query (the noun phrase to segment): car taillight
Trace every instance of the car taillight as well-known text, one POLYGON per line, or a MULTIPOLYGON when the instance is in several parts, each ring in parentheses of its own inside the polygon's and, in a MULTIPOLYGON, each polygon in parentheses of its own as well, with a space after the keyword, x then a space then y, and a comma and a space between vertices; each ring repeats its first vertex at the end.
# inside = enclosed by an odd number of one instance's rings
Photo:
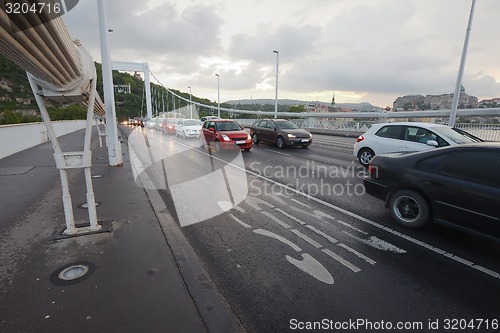
POLYGON ((378 178, 378 170, 377 166, 374 166, 371 162, 368 167, 368 173, 371 178, 378 178))
POLYGON ((364 139, 364 135, 363 137, 362 135, 358 137, 356 141, 357 143, 363 141, 364 139))

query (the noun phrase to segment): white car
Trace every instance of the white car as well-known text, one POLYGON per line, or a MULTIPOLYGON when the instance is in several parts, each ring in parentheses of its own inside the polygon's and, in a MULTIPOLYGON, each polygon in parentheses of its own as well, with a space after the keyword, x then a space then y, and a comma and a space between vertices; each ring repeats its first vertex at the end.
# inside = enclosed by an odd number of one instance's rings
POLYGON ((146 121, 146 128, 151 129, 153 129, 157 121, 157 118, 152 118, 146 121))
POLYGON ((372 158, 378 154, 382 154, 400 152, 409 152, 422 151, 452 145, 467 143, 481 142, 482 140, 462 130, 439 124, 408 122, 402 122, 398 123, 387 123, 375 124, 365 133, 357 138, 354 148, 354 154, 363 166, 368 166, 372 158))
POLYGON ((179 120, 176 126, 176 136, 182 136, 183 138, 192 137, 199 137, 199 134, 201 130, 202 125, 200 121, 195 119, 182 119, 184 120, 179 120))

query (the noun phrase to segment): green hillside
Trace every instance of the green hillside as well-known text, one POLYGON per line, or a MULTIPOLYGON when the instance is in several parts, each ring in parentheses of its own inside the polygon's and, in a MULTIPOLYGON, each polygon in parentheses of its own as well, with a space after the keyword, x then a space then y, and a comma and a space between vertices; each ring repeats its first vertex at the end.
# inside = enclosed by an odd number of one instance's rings
MULTIPOLYGON (((0 125, 17 123, 41 121, 38 108, 29 85, 25 71, 0 54, 0 125)), ((130 85, 131 93, 115 93, 115 108, 119 122, 140 115, 146 116, 146 111, 144 93, 144 81, 128 73, 113 71, 113 80, 115 85, 130 85)), ((78 105, 65 105, 47 102, 49 113, 52 120, 86 119, 86 110, 78 105)), ((173 110, 174 101, 171 94, 167 94, 167 90, 156 84, 152 84, 152 90, 155 94, 154 98, 158 100, 165 99, 165 109, 173 110)), ((102 69, 101 64, 95 62, 98 78, 97 91, 104 101, 102 85, 102 69)), ((193 101, 209 105, 217 106, 215 102, 192 96, 193 101)), ((185 107, 188 103, 175 97, 175 108, 185 107)), ((189 93, 171 89, 171 91, 189 100, 189 93)), ((208 115, 212 110, 208 108, 200 109, 200 115, 208 115)), ((157 103, 163 109, 163 101, 157 103)))

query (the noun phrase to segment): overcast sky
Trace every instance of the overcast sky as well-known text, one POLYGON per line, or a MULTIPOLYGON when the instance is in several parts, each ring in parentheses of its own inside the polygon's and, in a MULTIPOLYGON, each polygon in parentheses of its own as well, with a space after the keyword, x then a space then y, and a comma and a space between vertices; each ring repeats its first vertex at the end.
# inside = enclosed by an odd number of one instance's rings
MULTIPOLYGON (((106 0, 108 28, 115 30, 109 36, 112 61, 148 62, 152 72, 164 86, 187 92, 190 85, 193 95, 217 101, 217 78, 214 74, 219 73, 221 101, 235 99, 266 98, 275 99, 276 55, 273 50, 279 51, 279 98, 330 101, 334 92, 337 103, 350 102, 368 102, 383 107, 391 105, 398 96, 410 94, 437 94, 454 92, 472 0, 193 0, 186 1, 152 0, 146 1, 128 0, 106 0)), ((478 0, 476 6, 463 82, 467 93, 481 98, 500 97, 500 26, 498 22, 500 11, 500 0, 478 0)), ((100 61, 97 0, 81 0, 77 6, 63 17, 71 36, 80 40, 96 61, 100 61)))

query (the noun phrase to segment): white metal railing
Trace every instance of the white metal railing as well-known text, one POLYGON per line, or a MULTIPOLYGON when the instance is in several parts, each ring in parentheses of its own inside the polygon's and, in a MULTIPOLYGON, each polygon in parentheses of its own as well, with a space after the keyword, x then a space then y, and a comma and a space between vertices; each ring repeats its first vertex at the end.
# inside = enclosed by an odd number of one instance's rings
MULTIPOLYGON (((302 128, 311 129, 334 130, 346 131, 363 132, 369 129, 374 124, 386 121, 383 119, 379 121, 344 119, 331 119, 310 118, 306 119, 289 119, 302 128)), ((486 141, 500 141, 500 124, 468 123, 456 123, 455 127, 462 129, 486 141)), ((251 125, 258 119, 235 119, 239 124, 246 127, 251 125)))

